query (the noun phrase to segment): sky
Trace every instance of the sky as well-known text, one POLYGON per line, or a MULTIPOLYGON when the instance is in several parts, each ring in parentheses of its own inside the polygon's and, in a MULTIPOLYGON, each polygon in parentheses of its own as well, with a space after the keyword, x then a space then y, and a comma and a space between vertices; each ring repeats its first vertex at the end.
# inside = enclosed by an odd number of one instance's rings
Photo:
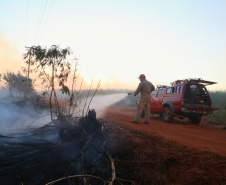
POLYGON ((169 83, 179 79, 192 78, 201 78, 207 80, 218 82, 218 84, 208 87, 211 90, 226 90, 226 0, 160 0, 79 0, 0 0, 0 73, 4 73, 8 70, 15 71, 19 70, 24 64, 21 53, 25 52, 25 46, 39 45, 49 47, 52 45, 58 45, 63 48, 70 47, 73 52, 72 58, 78 57, 78 74, 83 77, 88 84, 93 78, 96 82, 102 79, 102 88, 119 89, 135 89, 139 83, 138 76, 143 73, 154 85, 161 84, 169 85, 169 83))

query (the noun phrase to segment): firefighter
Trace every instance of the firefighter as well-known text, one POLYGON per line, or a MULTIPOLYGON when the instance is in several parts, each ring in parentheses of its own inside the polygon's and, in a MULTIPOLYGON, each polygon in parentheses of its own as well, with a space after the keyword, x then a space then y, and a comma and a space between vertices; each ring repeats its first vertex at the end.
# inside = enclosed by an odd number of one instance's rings
POLYGON ((131 122, 134 123, 139 123, 143 109, 145 110, 145 121, 143 123, 147 124, 149 123, 150 115, 150 109, 151 95, 150 95, 152 90, 154 90, 154 87, 152 83, 146 80, 146 76, 143 74, 142 73, 139 77, 139 78, 141 82, 140 82, 138 87, 134 94, 135 97, 138 93, 141 93, 141 97, 139 102, 137 106, 137 110, 135 120, 131 122))

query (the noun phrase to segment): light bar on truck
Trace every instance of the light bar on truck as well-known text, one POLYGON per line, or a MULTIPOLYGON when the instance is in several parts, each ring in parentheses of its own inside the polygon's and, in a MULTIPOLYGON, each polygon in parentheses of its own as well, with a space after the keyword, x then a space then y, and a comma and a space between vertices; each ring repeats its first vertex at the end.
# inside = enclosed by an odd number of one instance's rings
POLYGON ((158 90, 160 88, 166 88, 168 86, 164 85, 157 85, 158 90))

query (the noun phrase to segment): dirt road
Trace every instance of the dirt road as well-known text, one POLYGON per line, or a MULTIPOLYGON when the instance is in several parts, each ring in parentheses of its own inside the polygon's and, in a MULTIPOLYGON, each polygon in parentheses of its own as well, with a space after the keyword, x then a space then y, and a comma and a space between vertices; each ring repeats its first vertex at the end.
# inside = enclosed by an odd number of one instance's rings
POLYGON ((162 121, 159 116, 152 116, 150 120, 150 124, 143 124, 143 118, 139 124, 131 123, 134 118, 136 111, 136 107, 118 106, 111 106, 106 110, 105 114, 105 118, 109 120, 113 121, 121 125, 121 127, 139 131, 147 135, 154 135, 162 137, 169 140, 175 141, 179 143, 198 150, 203 151, 212 152, 225 157, 226 155, 226 130, 216 128, 204 127, 200 129, 190 128, 186 128, 185 125, 189 123, 188 120, 180 120, 176 118, 173 123, 166 123, 162 121))

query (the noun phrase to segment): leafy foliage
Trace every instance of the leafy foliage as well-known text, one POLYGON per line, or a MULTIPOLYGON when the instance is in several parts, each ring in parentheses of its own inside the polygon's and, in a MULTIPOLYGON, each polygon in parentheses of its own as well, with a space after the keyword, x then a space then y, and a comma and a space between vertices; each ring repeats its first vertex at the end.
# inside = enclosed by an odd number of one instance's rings
POLYGON ((25 97, 30 97, 36 95, 36 92, 34 88, 31 80, 28 81, 27 77, 24 76, 19 73, 19 72, 16 74, 12 72, 6 72, 8 73, 4 74, 3 78, 5 82, 9 88, 9 90, 10 96, 14 96, 16 94, 21 94, 25 97))
MULTIPOLYGON (((35 72, 39 72, 39 76, 38 77, 42 80, 41 84, 49 91, 50 91, 49 104, 50 102, 51 117, 53 120, 52 111, 53 113, 52 98, 54 99, 54 103, 56 110, 55 109, 56 116, 58 116, 60 111, 59 108, 57 97, 55 89, 55 79, 57 80, 61 91, 64 94, 70 94, 70 93, 69 89, 65 83, 67 82, 67 79, 70 73, 71 68, 71 64, 70 63, 66 61, 67 55, 68 56, 72 53, 70 49, 70 48, 61 49, 59 46, 53 45, 48 49, 47 48, 43 48, 40 46, 33 46, 29 48, 26 54, 24 54, 24 60, 25 58, 27 64, 31 63, 30 64, 31 66, 35 66, 34 70, 35 72), (50 75, 49 73, 50 70, 50 75)), ((23 70, 26 72, 26 69, 23 70)))
MULTIPOLYGON (((65 84, 65 82, 66 82, 71 69, 71 65, 70 63, 66 61, 66 57, 70 55, 72 53, 70 49, 70 48, 61 49, 59 46, 53 45, 48 49, 44 48, 40 46, 33 46, 29 48, 27 53, 23 55, 25 60, 28 65, 29 61, 30 58, 30 65, 35 66, 35 68, 29 72, 39 72, 39 76, 38 76, 42 81, 42 85, 49 90, 53 84, 51 82, 57 78, 59 85, 62 91, 69 94, 69 91, 65 90, 68 89, 65 84), (49 74, 48 71, 51 71, 52 75, 49 74)), ((23 68, 23 72, 27 72, 25 68, 23 68)))

